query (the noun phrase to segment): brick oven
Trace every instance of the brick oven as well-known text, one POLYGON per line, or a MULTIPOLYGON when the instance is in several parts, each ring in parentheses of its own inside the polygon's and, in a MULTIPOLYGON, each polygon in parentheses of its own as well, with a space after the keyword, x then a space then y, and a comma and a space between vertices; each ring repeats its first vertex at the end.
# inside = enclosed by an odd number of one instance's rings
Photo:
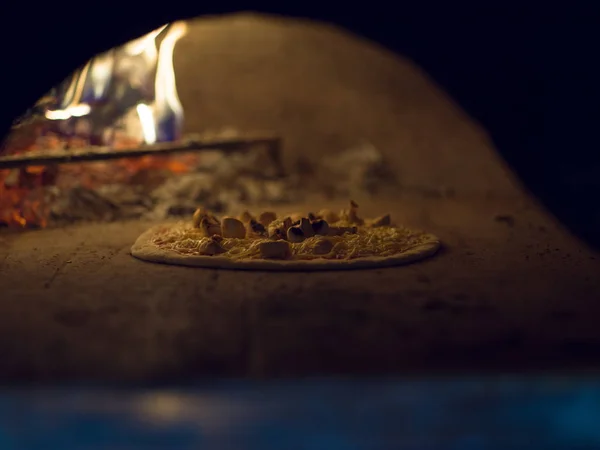
POLYGON ((234 14, 175 21, 90 59, 47 93, 15 122, 0 152, 0 321, 4 380, 76 378, 80 379, 141 380, 214 375, 253 376, 318 375, 336 373, 366 374, 432 370, 559 367, 563 364, 590 365, 600 353, 600 338, 592 311, 600 297, 597 254, 571 234, 518 180, 483 128, 411 60, 345 29, 321 22, 255 14, 234 14), (388 210, 400 222, 437 233, 445 249, 429 261, 397 268, 331 273, 271 273, 209 270, 147 264, 132 258, 128 251, 137 236, 152 224, 188 216, 199 203, 225 213, 266 206, 276 210, 302 209, 315 200, 337 209, 352 196, 369 214, 388 210))

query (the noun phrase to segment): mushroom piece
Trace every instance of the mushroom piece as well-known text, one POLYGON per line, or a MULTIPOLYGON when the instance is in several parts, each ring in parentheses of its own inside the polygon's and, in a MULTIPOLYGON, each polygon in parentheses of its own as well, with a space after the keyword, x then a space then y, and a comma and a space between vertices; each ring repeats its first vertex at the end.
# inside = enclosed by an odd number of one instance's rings
POLYGON ((391 224, 391 218, 390 214, 386 214, 384 215, 379 217, 372 220, 369 225, 372 227, 379 227, 390 226, 391 224))
POLYGON ((329 226, 327 222, 322 219, 318 219, 313 221, 312 220, 311 224, 314 234, 319 235, 327 235, 329 230, 329 226))
POLYGON ((311 223, 308 218, 301 218, 300 222, 298 226, 303 232, 304 236, 307 238, 314 236, 315 232, 314 231, 311 223))
POLYGON ((199 227, 201 231, 203 236, 208 237, 215 235, 221 235, 222 231, 221 226, 217 219, 211 216, 204 216, 200 221, 199 227))
POLYGON ((279 228, 269 228, 268 231, 268 238, 272 240, 285 240, 286 238, 286 233, 285 229, 281 228, 277 227, 279 228))
POLYGON ((208 216, 208 212, 203 208, 199 208, 194 212, 192 220, 192 224, 194 228, 199 228, 201 220, 205 217, 208 216))
POLYGON ((247 224, 251 222, 249 221, 255 220, 254 216, 248 211, 244 211, 243 213, 238 216, 238 218, 242 223, 247 224))
POLYGON ((226 252, 226 249, 223 248, 220 243, 219 244, 220 239, 211 238, 201 243, 198 249, 201 254, 208 256, 212 256, 226 252))
POLYGON ((290 245, 287 241, 283 240, 277 241, 267 241, 259 243, 259 249, 262 258, 269 259, 287 259, 291 254, 291 250, 290 245))
POLYGON ((267 211, 260 213, 258 220, 264 227, 268 227, 271 223, 277 219, 277 215, 273 212, 267 211))
POLYGON ((304 241, 305 237, 303 230, 298 226, 293 226, 288 228, 287 233, 287 237, 289 242, 298 243, 304 241))
POLYGON ((315 244, 313 248, 313 253, 317 255, 322 255, 329 254, 332 250, 334 245, 329 239, 323 238, 319 238, 315 244))
POLYGON ((200 228, 200 225, 203 219, 207 219, 211 223, 215 224, 219 224, 219 220, 209 211, 201 207, 194 212, 192 220, 192 224, 194 228, 200 228))
POLYGON ((357 212, 358 208, 358 204, 352 200, 350 202, 350 209, 346 210, 342 210, 340 215, 342 219, 352 224, 360 225, 364 225, 364 220, 358 216, 357 212))
POLYGON ((330 226, 329 228, 328 235, 331 236, 340 236, 346 233, 355 234, 356 234, 358 230, 356 226, 349 227, 343 226, 330 226))
POLYGON ((332 224, 339 221, 340 219, 339 215, 336 213, 328 209, 321 209, 317 215, 317 217, 324 220, 330 224, 332 224))
POLYGON ((243 223, 239 220, 235 218, 230 217, 226 217, 222 219, 221 229, 222 227, 222 236, 226 238, 236 238, 241 239, 245 238, 246 234, 246 229, 243 223))
POLYGON ((292 222, 291 218, 287 217, 283 219, 278 219, 270 223, 268 227, 268 237, 272 239, 286 239, 286 235, 287 229, 292 226, 292 222))
POLYGON ((258 223, 255 219, 251 219, 250 222, 248 222, 246 226, 247 232, 247 236, 265 236, 266 234, 266 230, 264 226, 259 222, 258 223))

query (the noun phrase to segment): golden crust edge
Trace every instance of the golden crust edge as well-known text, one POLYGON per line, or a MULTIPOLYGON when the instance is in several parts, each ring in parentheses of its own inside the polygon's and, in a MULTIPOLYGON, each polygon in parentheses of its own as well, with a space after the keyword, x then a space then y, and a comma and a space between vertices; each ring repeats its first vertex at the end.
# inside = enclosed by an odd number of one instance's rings
POLYGON ((151 243, 152 237, 160 230, 164 229, 166 225, 159 225, 151 228, 139 236, 131 248, 131 256, 143 261, 163 264, 212 269, 262 271, 326 271, 379 268, 405 265, 425 259, 434 255, 441 247, 441 242, 437 236, 429 233, 422 233, 428 239, 422 243, 408 249, 399 255, 388 257, 369 257, 346 260, 333 260, 321 259, 296 261, 274 260, 233 260, 220 256, 182 255, 174 251, 161 249, 151 243))

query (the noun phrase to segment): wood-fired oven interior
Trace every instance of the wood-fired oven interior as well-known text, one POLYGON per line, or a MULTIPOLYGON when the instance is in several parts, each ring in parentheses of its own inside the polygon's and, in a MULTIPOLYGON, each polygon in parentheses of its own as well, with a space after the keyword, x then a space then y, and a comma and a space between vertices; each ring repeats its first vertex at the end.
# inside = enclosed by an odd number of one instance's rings
POLYGON ((244 152, 199 151, 172 156, 60 165, 62 185, 51 185, 52 202, 33 216, 0 215, 10 227, 0 230, 0 326, 4 379, 98 378, 116 380, 141 380, 217 374, 260 376, 337 373, 355 374, 440 369, 511 367, 521 369, 593 363, 600 347, 600 335, 592 313, 599 298, 598 256, 573 237, 525 191, 497 153, 486 133, 412 62, 344 30, 326 24, 248 14, 188 20, 186 34, 174 45, 173 66, 184 117, 182 136, 199 135, 210 138, 240 138, 258 132, 280 137, 284 176, 279 176, 263 145, 244 152), (428 261, 394 268, 346 272, 288 273, 224 271, 149 264, 133 259, 128 251, 138 235, 154 223, 189 217, 199 203, 219 212, 238 212, 244 209, 311 210, 314 204, 334 209, 343 207, 351 197, 370 216, 390 211, 396 221, 437 234, 444 249, 428 261))

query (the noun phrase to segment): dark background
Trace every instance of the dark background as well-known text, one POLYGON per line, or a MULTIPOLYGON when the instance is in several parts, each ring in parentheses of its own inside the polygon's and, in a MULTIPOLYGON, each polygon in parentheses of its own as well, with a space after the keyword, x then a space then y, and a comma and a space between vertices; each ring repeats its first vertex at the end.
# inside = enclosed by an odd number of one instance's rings
POLYGON ((267 6, 259 2, 249 3, 219 2, 218 7, 186 2, 170 1, 161 5, 135 4, 130 2, 42 5, 12 2, 2 8, 3 25, 0 30, 4 55, 0 74, 3 91, 0 113, 0 133, 4 134, 13 119, 92 55, 139 36, 164 23, 182 18, 240 10, 251 10, 333 21, 414 60, 470 114, 487 129, 498 149, 531 191, 570 228, 593 245, 600 249, 600 149, 597 142, 598 52, 595 46, 599 17, 594 7, 573 2, 551 5, 534 2, 496 5, 488 2, 454 2, 450 5, 418 2, 384 6, 373 3, 339 6, 267 6))

